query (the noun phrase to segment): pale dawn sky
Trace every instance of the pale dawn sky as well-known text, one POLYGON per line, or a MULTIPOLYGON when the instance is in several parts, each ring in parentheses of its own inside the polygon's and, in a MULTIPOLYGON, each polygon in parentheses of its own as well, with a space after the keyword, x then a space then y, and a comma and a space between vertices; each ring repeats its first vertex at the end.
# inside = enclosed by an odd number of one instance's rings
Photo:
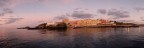
POLYGON ((140 23, 144 23, 144 0, 0 0, 0 26, 5 27, 5 26, 9 27, 12 26, 32 25, 36 25, 43 22, 48 22, 60 20, 64 18, 68 18, 72 20, 75 19, 89 19, 87 18, 96 19, 103 19, 114 20, 127 22, 140 23))

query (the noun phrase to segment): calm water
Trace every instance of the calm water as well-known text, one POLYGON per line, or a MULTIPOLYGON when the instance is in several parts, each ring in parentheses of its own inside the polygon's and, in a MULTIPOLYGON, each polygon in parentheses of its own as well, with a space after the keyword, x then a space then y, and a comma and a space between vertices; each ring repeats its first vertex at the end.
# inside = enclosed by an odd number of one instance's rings
POLYGON ((144 48, 144 28, 142 27, 138 28, 86 28, 76 29, 60 30, 33 30, 17 29, 0 29, 0 48, 144 48))

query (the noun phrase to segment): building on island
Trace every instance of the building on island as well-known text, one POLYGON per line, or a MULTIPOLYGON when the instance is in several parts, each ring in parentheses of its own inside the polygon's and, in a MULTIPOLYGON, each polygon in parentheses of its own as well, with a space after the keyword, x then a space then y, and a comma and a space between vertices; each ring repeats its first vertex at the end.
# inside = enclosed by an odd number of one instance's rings
POLYGON ((71 21, 68 20, 70 19, 63 19, 62 22, 52 22, 40 24, 40 25, 36 27, 38 28, 45 28, 54 27, 58 27, 62 28, 60 27, 68 28, 66 27, 70 28, 81 27, 102 27, 105 26, 103 27, 112 26, 129 26, 136 25, 131 23, 126 23, 114 21, 107 20, 101 19, 86 19, 71 21))
POLYGON ((78 27, 91 26, 104 25, 111 25, 111 22, 108 20, 96 19, 97 20, 91 19, 86 19, 82 20, 70 21, 68 19, 64 19, 63 22, 67 24, 68 27, 78 27))
POLYGON ((84 20, 79 20, 75 22, 77 22, 77 26, 88 26, 99 25, 97 24, 102 23, 98 20, 86 19, 84 20))

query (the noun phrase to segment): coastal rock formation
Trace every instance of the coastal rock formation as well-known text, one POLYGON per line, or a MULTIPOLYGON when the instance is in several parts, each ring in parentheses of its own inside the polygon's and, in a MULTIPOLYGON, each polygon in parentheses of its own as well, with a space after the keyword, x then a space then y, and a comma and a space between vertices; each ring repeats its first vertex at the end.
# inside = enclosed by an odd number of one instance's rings
POLYGON ((99 19, 95 20, 91 19, 86 19, 82 20, 70 21, 67 19, 66 19, 61 22, 47 23, 43 23, 33 28, 27 27, 23 28, 26 29, 45 29, 56 30, 54 29, 59 30, 60 29, 61 30, 69 28, 77 28, 90 27, 139 27, 139 25, 132 23, 127 23, 114 21, 108 20, 99 19))
POLYGON ((47 23, 43 23, 35 27, 37 29, 66 29, 67 27, 66 23, 62 22, 59 23, 55 25, 47 25, 47 23))

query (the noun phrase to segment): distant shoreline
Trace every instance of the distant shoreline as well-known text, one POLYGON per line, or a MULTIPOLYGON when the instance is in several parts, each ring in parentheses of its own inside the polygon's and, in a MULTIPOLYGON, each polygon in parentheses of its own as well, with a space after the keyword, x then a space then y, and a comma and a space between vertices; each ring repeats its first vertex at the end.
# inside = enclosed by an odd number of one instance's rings
MULTIPOLYGON (((98 25, 96 26, 83 26, 73 27, 73 29, 82 28, 109 28, 107 27, 114 28, 123 28, 136 27, 144 27, 144 26, 138 25, 98 25)), ((19 29, 27 29, 31 30, 44 29, 52 29, 50 28, 16 28, 19 29)), ((71 28, 69 27, 65 28, 55 28, 58 29, 62 29, 60 30, 64 29, 71 28)))
POLYGON ((57 30, 61 30, 71 28, 75 29, 78 28, 102 28, 111 27, 114 28, 112 27, 117 28, 122 28, 135 27, 143 27, 144 25, 144 24, 140 24, 128 23, 113 21, 101 19, 94 20, 92 19, 88 19, 73 21, 69 21, 68 19, 64 19, 60 22, 44 23, 40 24, 39 25, 33 28, 28 26, 27 27, 19 28, 17 29, 44 29, 57 30))

